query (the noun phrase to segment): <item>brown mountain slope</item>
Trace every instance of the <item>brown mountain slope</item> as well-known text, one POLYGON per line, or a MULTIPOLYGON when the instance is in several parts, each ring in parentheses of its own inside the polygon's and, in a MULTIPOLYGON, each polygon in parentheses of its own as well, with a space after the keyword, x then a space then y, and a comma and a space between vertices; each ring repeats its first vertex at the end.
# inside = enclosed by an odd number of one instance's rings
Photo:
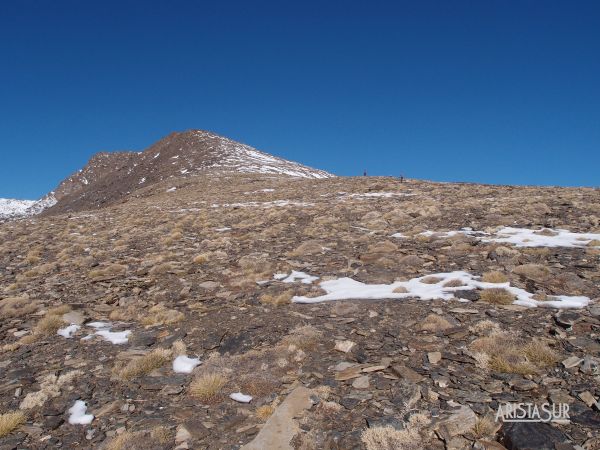
POLYGON ((199 174, 250 173, 271 174, 279 176, 307 178, 321 178, 332 177, 329 173, 269 155, 253 148, 207 131, 192 130, 184 132, 170 134, 142 152, 102 152, 94 156, 85 167, 62 182, 55 191, 55 196, 59 203, 45 212, 47 214, 100 208, 122 200, 134 192, 170 178, 184 178, 199 174))

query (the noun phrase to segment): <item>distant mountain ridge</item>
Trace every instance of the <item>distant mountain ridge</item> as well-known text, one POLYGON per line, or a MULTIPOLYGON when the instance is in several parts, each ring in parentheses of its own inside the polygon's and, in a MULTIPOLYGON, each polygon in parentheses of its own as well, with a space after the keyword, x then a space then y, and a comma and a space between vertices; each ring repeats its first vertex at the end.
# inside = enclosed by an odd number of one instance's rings
POLYGON ((39 214, 44 210, 56 204, 56 200, 53 193, 49 193, 40 200, 23 200, 0 198, 0 221, 16 218, 27 217, 39 214))
POLYGON ((84 167, 61 182, 53 192, 37 202, 29 201, 5 200, 4 205, 4 214, 0 209, 0 217, 11 218, 32 215, 48 209, 50 214, 99 208, 117 202, 135 191, 170 178, 178 178, 205 173, 216 174, 251 173, 279 176, 310 178, 327 178, 335 176, 325 171, 316 169, 262 152, 254 148, 208 131, 198 130, 172 133, 141 152, 128 151, 110 152, 100 152, 94 155, 84 167))

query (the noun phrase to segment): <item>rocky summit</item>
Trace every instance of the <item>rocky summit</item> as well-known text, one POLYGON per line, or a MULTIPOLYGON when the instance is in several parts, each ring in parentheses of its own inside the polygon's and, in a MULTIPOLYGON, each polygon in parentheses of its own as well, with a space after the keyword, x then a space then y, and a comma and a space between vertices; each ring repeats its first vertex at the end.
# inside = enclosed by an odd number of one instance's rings
POLYGON ((0 449, 363 449, 592 450, 600 447, 600 190, 587 188, 525 187, 432 182, 381 177, 339 177, 274 157, 205 131, 172 134, 143 152, 102 153, 55 189, 56 204, 43 212, 0 224, 0 449))

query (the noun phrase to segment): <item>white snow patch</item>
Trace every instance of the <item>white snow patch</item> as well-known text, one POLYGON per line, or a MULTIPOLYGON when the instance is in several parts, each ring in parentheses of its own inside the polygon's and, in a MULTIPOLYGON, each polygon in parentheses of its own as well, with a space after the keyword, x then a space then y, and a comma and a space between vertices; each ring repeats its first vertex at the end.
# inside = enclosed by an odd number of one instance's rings
POLYGON ((96 332, 95 334, 112 343, 112 344, 119 345, 124 344, 128 342, 128 337, 132 331, 128 330, 117 332, 113 332, 109 330, 103 329, 96 332))
POLYGON ((481 231, 475 231, 471 228, 463 228, 459 230, 445 231, 425 231, 418 234, 424 236, 442 239, 451 237, 462 234, 473 237, 484 242, 492 242, 512 244, 518 247, 560 247, 575 248, 586 247, 591 241, 600 240, 600 234, 588 233, 577 233, 562 229, 548 229, 542 228, 535 230, 523 228, 509 227, 503 227, 498 229, 495 233, 488 233, 481 231))
POLYGON ((235 208, 242 207, 263 207, 267 208, 274 207, 284 207, 288 206, 309 207, 315 205, 312 203, 302 202, 298 202, 287 200, 274 200, 276 201, 264 202, 252 202, 236 203, 212 204, 211 206, 212 208, 225 207, 231 207, 235 208))
POLYGON ((230 398, 235 401, 242 403, 250 403, 253 398, 252 396, 243 394, 240 392, 236 392, 238 393, 234 393, 230 394, 230 398))
POLYGON ((180 355, 175 358, 173 362, 173 368, 174 372, 179 373, 191 373, 195 367, 200 364, 199 358, 190 358, 184 355, 180 355))
POLYGON ((167 194, 168 193, 176 191, 177 189, 176 187, 172 187, 166 190, 167 194))
POLYGON ((371 192, 367 193, 355 193, 346 196, 353 198, 386 198, 401 197, 414 196, 417 194, 406 193, 382 192, 371 192))
MULTIPOLYGON (((291 300, 296 303, 315 303, 338 300, 351 299, 393 299, 416 298, 423 300, 443 299, 448 300, 454 297, 454 292, 461 290, 467 290, 497 288, 503 288, 515 295, 516 299, 513 304, 529 307, 584 308, 591 299, 583 296, 555 296, 549 301, 538 301, 533 299, 533 294, 519 288, 510 286, 510 282, 502 283, 489 283, 478 281, 478 277, 463 271, 436 273, 426 276, 415 278, 405 282, 401 281, 390 284, 376 284, 370 285, 348 278, 343 278, 321 282, 319 286, 327 292, 324 296, 312 297, 296 296, 291 300), (458 278, 464 286, 450 287, 444 287, 444 283, 458 278), (424 283, 420 281, 427 277, 435 277, 441 280, 435 283, 424 283), (405 288, 408 292, 404 293, 396 293, 392 291, 399 287, 405 288)), ((467 303, 468 300, 459 299, 467 303)))
POLYGON ((91 423, 94 418, 93 414, 86 414, 87 407, 85 402, 81 400, 77 400, 74 404, 68 411, 70 414, 68 421, 71 424, 82 425, 86 425, 91 423))
POLYGON ((510 243, 518 247, 569 247, 574 248, 587 246, 592 240, 600 240, 600 234, 588 233, 577 233, 562 229, 557 229, 549 230, 549 234, 555 235, 548 235, 540 233, 545 229, 535 230, 522 228, 504 227, 497 231, 495 237, 481 239, 486 242, 510 243))
POLYGON ((94 334, 99 336, 115 345, 119 345, 124 344, 128 342, 128 336, 131 334, 131 330, 126 330, 117 332, 113 332, 109 329, 113 326, 111 322, 91 322, 85 325, 97 329, 94 334))
POLYGON ((80 326, 75 324, 72 324, 64 328, 58 329, 57 334, 64 337, 68 339, 73 337, 71 335, 81 328, 80 326))
POLYGON ((445 231, 425 231, 418 234, 426 237, 443 238, 447 238, 452 237, 458 235, 467 235, 472 236, 480 234, 486 235, 486 233, 473 231, 473 229, 469 227, 466 227, 459 230, 445 231))
POLYGON ((281 281, 285 283, 291 283, 299 281, 304 284, 310 284, 314 281, 318 280, 319 277, 309 275, 303 272, 297 271, 292 271, 290 275, 284 274, 274 274, 274 279, 281 281))
POLYGON ((10 219, 35 216, 44 210, 53 206, 57 203, 56 199, 53 192, 52 192, 38 200, 20 200, 0 198, 0 220, 5 219, 10 219))
POLYGON ((220 232, 224 232, 229 231, 232 229, 229 227, 224 227, 220 228, 216 228, 215 231, 220 232))

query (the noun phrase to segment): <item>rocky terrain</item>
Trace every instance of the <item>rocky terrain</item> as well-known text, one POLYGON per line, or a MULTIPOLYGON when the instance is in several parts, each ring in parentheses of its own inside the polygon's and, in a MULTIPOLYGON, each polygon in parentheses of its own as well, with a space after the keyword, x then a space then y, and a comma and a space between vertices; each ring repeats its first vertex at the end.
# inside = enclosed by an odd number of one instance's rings
POLYGON ((110 182, 112 170, 83 171, 62 185, 56 206, 37 216, 0 224, 0 448, 209 449, 588 449, 600 449, 600 264, 600 191, 596 189, 521 187, 442 183, 374 177, 345 178, 278 162, 277 170, 263 169, 258 161, 250 174, 239 170, 239 158, 245 154, 243 167, 250 167, 246 153, 193 160, 184 174, 193 151, 174 152, 195 135, 190 133, 168 137, 177 144, 115 157, 119 175, 110 182), (498 406, 512 403, 569 404, 568 419, 557 423, 508 423, 497 417, 498 406), (136 172, 159 152, 163 163, 136 172))

